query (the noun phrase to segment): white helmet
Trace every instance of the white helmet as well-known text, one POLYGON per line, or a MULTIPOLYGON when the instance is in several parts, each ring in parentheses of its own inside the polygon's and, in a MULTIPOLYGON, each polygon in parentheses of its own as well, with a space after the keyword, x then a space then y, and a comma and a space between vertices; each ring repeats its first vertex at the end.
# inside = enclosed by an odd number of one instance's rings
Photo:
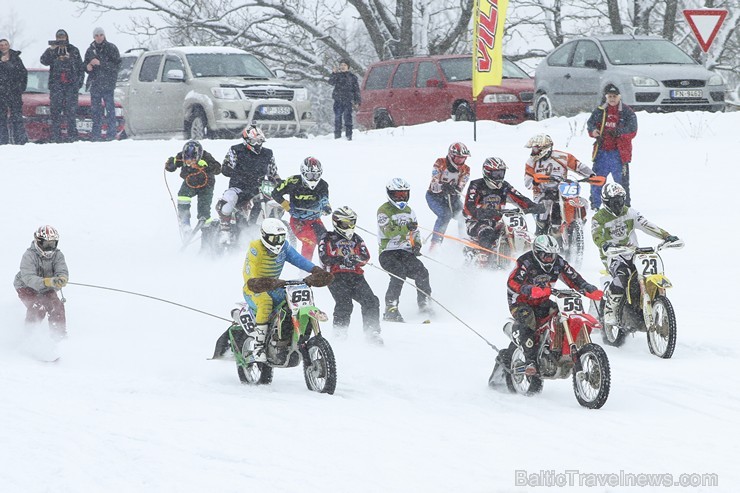
POLYGON ((531 156, 535 161, 537 161, 549 158, 553 149, 553 142, 550 136, 546 134, 538 134, 529 139, 525 147, 532 149, 531 156))
POLYGON ((603 187, 601 192, 602 202, 605 208, 611 212, 616 216, 622 215, 626 200, 626 191, 619 183, 608 183, 603 187))
POLYGON ((322 171, 322 166, 319 160, 313 157, 307 157, 301 165, 300 170, 301 177, 304 184, 313 190, 318 184, 321 178, 323 170, 322 171))
POLYGON ((349 241, 354 235, 357 218, 357 214, 347 205, 336 210, 332 215, 332 223, 336 232, 349 241))
POLYGON ((55 228, 49 225, 45 225, 38 228, 34 234, 34 246, 41 256, 45 258, 51 258, 56 250, 59 242, 59 233, 55 228))
POLYGON ((532 250, 535 258, 542 268, 547 272, 551 271, 560 250, 560 248, 557 242, 552 236, 546 235, 538 235, 534 240, 532 244, 532 250))
POLYGON ((263 145, 266 140, 265 135, 262 130, 254 126, 250 126, 245 128, 242 132, 242 136, 244 143, 248 150, 256 154, 260 154, 263 145))
POLYGON ((272 253, 276 255, 279 254, 282 249, 286 239, 287 233, 287 229, 284 223, 278 219, 272 218, 267 218, 262 223, 260 229, 262 244, 272 253))
POLYGON ((410 197, 410 184, 402 178, 394 178, 385 186, 390 203, 400 209, 404 209, 407 205, 410 197))

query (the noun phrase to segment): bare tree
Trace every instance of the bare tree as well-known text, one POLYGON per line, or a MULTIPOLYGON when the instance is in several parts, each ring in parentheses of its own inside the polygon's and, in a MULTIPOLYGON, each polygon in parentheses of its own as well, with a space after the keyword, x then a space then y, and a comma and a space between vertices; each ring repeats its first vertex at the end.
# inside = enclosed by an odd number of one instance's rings
POLYGON ((27 47, 30 43, 23 38, 23 32, 25 27, 23 21, 19 19, 17 12, 12 7, 8 12, 3 14, 3 21, 0 27, 0 31, 9 41, 13 50, 21 51, 27 47))

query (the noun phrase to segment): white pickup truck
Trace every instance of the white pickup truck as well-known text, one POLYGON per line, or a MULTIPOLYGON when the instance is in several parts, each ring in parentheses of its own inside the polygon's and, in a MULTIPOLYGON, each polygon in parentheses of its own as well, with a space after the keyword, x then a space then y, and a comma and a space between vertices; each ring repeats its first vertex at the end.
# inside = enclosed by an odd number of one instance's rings
POLYGON ((259 59, 240 49, 224 47, 176 47, 163 50, 142 52, 134 64, 128 81, 117 88, 116 94, 123 106, 127 136, 138 137, 177 133, 183 133, 185 138, 198 139, 236 136, 248 125, 254 123, 269 136, 302 136, 316 124, 306 88, 277 78, 259 59))

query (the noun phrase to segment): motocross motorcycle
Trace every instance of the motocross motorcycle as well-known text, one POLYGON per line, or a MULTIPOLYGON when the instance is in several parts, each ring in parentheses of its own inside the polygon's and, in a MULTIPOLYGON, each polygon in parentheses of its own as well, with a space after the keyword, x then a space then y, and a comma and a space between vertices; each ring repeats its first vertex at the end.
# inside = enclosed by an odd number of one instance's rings
POLYGON ((547 212, 546 231, 557 239, 562 249, 563 254, 567 261, 576 268, 580 267, 582 263, 585 245, 585 225, 587 214, 588 200, 580 196, 582 182, 587 182, 593 185, 603 185, 605 181, 604 177, 595 176, 578 180, 563 179, 555 176, 536 174, 534 179, 537 183, 554 182, 558 184, 556 189, 549 189, 545 191, 544 199, 547 212), (552 215, 553 207, 560 207, 561 225, 552 225, 552 215))
POLYGON ((492 250, 473 245, 464 245, 463 250, 466 264, 494 268, 492 269, 508 270, 518 255, 530 249, 533 239, 529 231, 523 211, 519 208, 512 208, 499 210, 502 215, 501 224, 502 230, 492 250))
POLYGON ((525 395, 532 395, 541 392, 544 379, 563 379, 571 377, 575 396, 580 405, 592 409, 602 408, 608 398, 610 387, 610 369, 607 356, 603 348, 591 341, 590 333, 593 329, 600 328, 598 320, 584 311, 581 295, 578 291, 551 289, 560 311, 543 320, 536 332, 537 360, 538 374, 531 376, 525 374, 526 365, 523 351, 514 341, 516 336, 513 331, 514 320, 509 320, 504 326, 503 331, 511 340, 509 347, 500 351, 488 383, 492 387, 502 386, 504 382, 510 392, 525 395))
MULTIPOLYGON (((285 212, 279 204, 272 199, 271 195, 275 185, 269 178, 263 177, 260 186, 259 193, 249 200, 237 205, 232 215, 230 233, 228 241, 224 241, 220 236, 220 222, 216 219, 203 227, 201 237, 201 249, 219 255, 231 250, 244 251, 240 244, 242 236, 250 229, 256 229, 265 218, 276 218, 281 220, 285 212)), ((296 239, 287 221, 283 221, 288 231, 288 242, 295 247, 296 239)))
MULTIPOLYGON (((658 251, 668 248, 683 248, 684 242, 680 240, 675 242, 663 242, 655 247, 638 247, 626 246, 609 248, 606 253, 610 257, 623 255, 631 257, 631 271, 623 300, 617 308, 617 325, 612 325, 603 323, 604 299, 598 305, 598 314, 603 326, 603 340, 605 344, 618 347, 624 343, 627 334, 639 331, 647 333, 647 341, 650 352, 663 359, 671 358, 675 348, 677 333, 676 317, 672 305, 667 296, 667 289, 673 286, 664 273, 664 264, 658 251)), ((609 289, 610 279, 604 288, 604 292, 609 289)))
POLYGON ((285 298, 275 310, 269 320, 265 343, 266 363, 254 361, 253 353, 256 333, 255 317, 250 307, 243 302, 231 312, 234 323, 229 327, 229 343, 235 357, 238 376, 241 382, 254 385, 272 383, 273 369, 294 367, 302 363, 306 385, 309 390, 321 393, 333 394, 336 388, 337 374, 335 357, 329 342, 322 336, 319 323, 328 320, 327 315, 315 306, 312 289, 302 280, 290 280, 284 285, 285 298))

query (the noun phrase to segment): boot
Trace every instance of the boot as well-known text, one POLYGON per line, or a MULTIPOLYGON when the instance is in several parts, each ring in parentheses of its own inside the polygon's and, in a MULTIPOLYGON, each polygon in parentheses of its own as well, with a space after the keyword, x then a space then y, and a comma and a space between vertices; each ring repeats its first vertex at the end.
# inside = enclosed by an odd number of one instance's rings
POLYGON ((613 326, 619 324, 618 316, 619 306, 624 298, 624 294, 614 294, 609 290, 605 293, 604 316, 604 323, 613 326))
POLYGON ((365 330, 365 338, 368 343, 379 346, 383 346, 384 342, 380 334, 380 329, 371 329, 369 330, 365 330))
POLYGON ((255 362, 265 363, 267 360, 265 350, 265 342, 268 325, 266 324, 261 324, 256 326, 255 331, 254 337, 255 337, 254 347, 252 352, 253 358, 255 362))
POLYGON ((398 309, 398 300, 390 302, 389 301, 386 305, 385 311, 383 315, 383 320, 392 322, 396 322, 403 323, 404 320, 398 309))
POLYGON ((432 307, 431 300, 427 297, 418 300, 419 311, 424 314, 429 315, 433 315, 434 311, 432 307))

